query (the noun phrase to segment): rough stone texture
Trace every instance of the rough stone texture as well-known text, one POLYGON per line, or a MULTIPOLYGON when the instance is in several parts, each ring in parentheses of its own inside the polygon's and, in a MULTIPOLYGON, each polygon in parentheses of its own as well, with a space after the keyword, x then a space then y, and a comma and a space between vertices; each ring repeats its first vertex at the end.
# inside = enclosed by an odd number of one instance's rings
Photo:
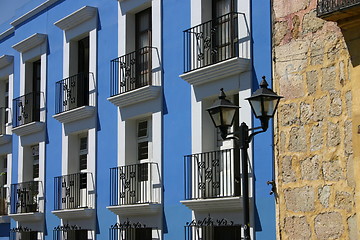
POLYGON ((285 104, 281 106, 279 110, 280 110, 281 122, 283 126, 291 125, 297 123, 298 119, 297 114, 297 104, 285 104))
POLYGON ((276 45, 280 44, 280 43, 286 34, 288 30, 288 23, 285 21, 279 21, 275 23, 274 28, 275 39, 276 39, 274 43, 276 45))
POLYGON ((306 73, 307 87, 308 94, 311 95, 315 93, 317 89, 318 79, 318 72, 315 70, 314 70, 306 73))
POLYGON ((335 70, 336 70, 335 66, 329 66, 331 67, 323 68, 322 71, 322 81, 321 88, 324 90, 331 90, 335 88, 336 77, 336 73, 335 70))
POLYGON ((300 217, 293 216, 285 218, 285 222, 284 227, 286 233, 288 237, 288 239, 297 240, 306 240, 310 239, 311 235, 311 230, 309 225, 305 217, 300 217))
POLYGON ((285 152, 286 150, 286 133, 284 132, 282 132, 280 133, 280 137, 279 142, 280 140, 279 146, 282 152, 285 152))
POLYGON ((329 161, 323 162, 323 169, 322 167, 323 172, 323 176, 325 180, 330 181, 338 181, 342 178, 343 178, 342 168, 340 167, 339 162, 338 160, 331 160, 333 161, 329 161))
POLYGON ((320 121, 324 119, 327 115, 328 111, 328 96, 324 96, 320 98, 314 100, 314 109, 313 120, 316 121, 320 121))
POLYGON ((288 210, 296 212, 305 212, 312 211, 314 208, 314 190, 313 188, 309 186, 305 186, 305 187, 290 189, 285 189, 284 193, 285 201, 286 206, 288 210))
POLYGON ((339 125, 340 124, 336 123, 329 122, 328 124, 327 141, 327 145, 331 147, 334 147, 340 144, 341 140, 340 133, 339 125))
POLYGON ((301 162, 301 175, 303 180, 315 180, 319 178, 320 170, 319 161, 319 157, 320 156, 316 155, 312 157, 310 157, 302 161, 301 162))
POLYGON ((305 130, 304 127, 292 127, 289 134, 289 143, 288 147, 289 151, 294 152, 302 152, 306 151, 306 147, 307 143, 305 130))
POLYGON ((353 153, 352 140, 352 121, 348 120, 349 121, 345 121, 344 126, 344 130, 345 136, 344 141, 345 153, 347 154, 351 154, 353 153))
POLYGON ((313 113, 312 112, 311 105, 303 102, 300 105, 300 124, 302 125, 307 124, 311 121, 313 113))
POLYGON ((311 128, 310 139, 310 150, 312 151, 316 151, 322 148, 323 146, 324 137, 323 134, 323 124, 320 122, 316 124, 311 128))
POLYGON ((353 203, 354 203, 353 199, 353 195, 347 192, 337 192, 335 196, 335 207, 340 209, 344 209, 350 212, 353 207, 353 203))
POLYGON ((324 58, 324 41, 325 41, 324 37, 321 37, 313 39, 312 40, 310 47, 311 51, 310 52, 310 61, 311 65, 319 65, 323 64, 324 58))
POLYGON ((318 239, 339 239, 341 236, 344 230, 344 226, 342 220, 341 214, 337 212, 329 212, 327 213, 323 213, 318 215, 315 219, 315 233, 318 239))
POLYGON ((357 229, 356 214, 352 215, 354 216, 349 217, 347 221, 348 225, 349 236, 349 240, 358 240, 357 233, 357 229))
POLYGON ((308 6, 310 1, 309 0, 301 1, 293 1, 289 2, 288 0, 280 0, 278 1, 274 1, 274 10, 276 18, 283 17, 289 14, 290 13, 296 12, 300 10, 304 9, 308 6))
POLYGON ((292 38, 298 38, 300 31, 300 19, 298 15, 294 15, 292 19, 292 28, 291 35, 292 33, 292 38))
POLYGON ((296 178, 294 170, 292 168, 292 157, 290 156, 285 156, 282 161, 282 178, 283 182, 287 183, 290 182, 295 182, 296 180, 296 178))
POLYGON ((345 94, 346 107, 347 115, 350 117, 352 117, 352 93, 351 91, 347 91, 345 94))
POLYGON ((330 207, 329 206, 329 200, 331 193, 331 187, 327 185, 324 186, 319 188, 318 191, 318 197, 321 204, 326 208, 330 207))
POLYGON ((339 80, 341 85, 343 86, 347 83, 345 83, 346 79, 345 74, 345 66, 344 61, 340 61, 339 64, 339 80))
POLYGON ((331 90, 329 91, 330 95, 330 110, 329 112, 331 116, 338 116, 342 114, 342 104, 341 95, 341 91, 331 90))
POLYGON ((303 29, 303 33, 305 34, 309 32, 315 32, 321 28, 324 24, 325 21, 324 21, 316 16, 316 11, 315 9, 304 15, 303 19, 303 23, 302 27, 303 29))
POLYGON ((350 187, 355 187, 356 185, 356 183, 354 173, 354 167, 353 156, 352 154, 348 156, 346 163, 347 167, 347 172, 346 170, 347 176, 346 174, 347 180, 347 182, 350 187))

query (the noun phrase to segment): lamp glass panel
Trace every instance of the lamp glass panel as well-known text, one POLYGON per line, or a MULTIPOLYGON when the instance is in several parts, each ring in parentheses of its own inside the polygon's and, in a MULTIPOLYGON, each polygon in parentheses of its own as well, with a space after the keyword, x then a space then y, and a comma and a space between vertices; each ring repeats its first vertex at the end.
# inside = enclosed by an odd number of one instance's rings
POLYGON ((216 127, 220 126, 222 122, 221 119, 221 113, 220 109, 212 109, 210 110, 209 111, 210 115, 216 127))
POLYGON ((223 122, 222 126, 223 125, 226 126, 230 126, 232 125, 236 110, 235 108, 222 108, 223 122))
POLYGON ((257 118, 261 116, 262 114, 261 98, 260 97, 256 97, 256 98, 249 99, 249 101, 251 105, 255 115, 257 118))
POLYGON ((274 111, 276 104, 276 99, 268 97, 264 97, 263 100, 264 112, 266 116, 273 116, 274 111))

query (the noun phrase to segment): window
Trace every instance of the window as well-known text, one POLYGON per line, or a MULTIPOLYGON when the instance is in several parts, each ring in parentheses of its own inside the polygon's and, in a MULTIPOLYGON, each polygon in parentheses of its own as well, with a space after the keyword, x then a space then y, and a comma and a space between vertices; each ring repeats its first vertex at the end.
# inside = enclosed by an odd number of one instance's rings
POLYGON ((33 167, 33 179, 39 178, 39 145, 37 144, 38 145, 31 146, 32 153, 33 167))
POLYGON ((19 234, 20 236, 19 240, 38 240, 37 235, 38 237, 38 232, 36 231, 31 231, 27 232, 22 232, 19 234))
POLYGON ((80 170, 84 170, 87 169, 87 163, 88 145, 88 137, 86 136, 84 137, 80 137, 79 141, 80 140, 79 162, 80 167, 79 168, 80 170))
POLYGON ((148 127, 148 120, 145 120, 138 122, 137 136, 138 140, 138 148, 137 146, 138 152, 138 160, 141 160, 148 159, 148 144, 149 140, 148 127))
POLYGON ((0 172, 0 187, 1 187, 7 184, 7 155, 6 155, 2 157, 1 158, 1 166, 2 168, 0 172))

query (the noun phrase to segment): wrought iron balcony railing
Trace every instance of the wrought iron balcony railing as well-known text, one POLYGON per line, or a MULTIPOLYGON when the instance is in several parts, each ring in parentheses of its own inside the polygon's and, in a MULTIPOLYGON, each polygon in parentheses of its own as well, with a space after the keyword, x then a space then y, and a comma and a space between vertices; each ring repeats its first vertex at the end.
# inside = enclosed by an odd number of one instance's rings
POLYGON ((8 188, 4 187, 1 187, 0 190, 0 216, 8 215, 8 205, 7 201, 8 188))
POLYGON ((67 223, 67 225, 55 227, 53 231, 53 239, 56 240, 88 240, 89 229, 88 231, 88 229, 80 229, 82 228, 76 225, 68 225, 67 223))
POLYGON ((236 149, 227 149, 218 151, 208 152, 190 155, 184 157, 185 161, 185 200, 229 197, 240 196, 240 168, 239 151, 236 149))
POLYGON ((137 89, 148 85, 152 85, 152 47, 145 47, 132 52, 118 58, 111 60, 111 84, 110 95, 113 96, 117 95, 137 89))
POLYGON ((207 66, 238 56, 239 49, 238 44, 238 39, 239 13, 230 13, 201 24, 184 31, 184 73, 188 72, 207 66))
MULTIPOLYGON (((360 0, 318 0, 317 3, 317 15, 320 17, 337 12, 352 8, 353 7, 360 4, 360 0)), ((348 14, 346 14, 346 17, 348 17, 348 14)))
POLYGON ((63 176, 55 177, 54 180, 54 199, 55 197, 54 206, 54 210, 76 209, 83 208, 94 208, 94 190, 91 191, 90 184, 94 187, 92 175, 91 173, 76 173, 63 176))
POLYGON ((128 205, 148 203, 160 203, 159 190, 154 188, 154 178, 159 179, 158 169, 156 163, 143 163, 141 164, 137 164, 118 167, 110 169, 110 179, 111 183, 110 196, 110 205, 113 206, 128 205))
POLYGON ((56 83, 56 103, 55 101, 56 106, 55 113, 58 114, 70 110, 83 106, 89 106, 89 81, 92 76, 92 73, 80 73, 57 82, 56 83))
POLYGON ((6 108, 4 107, 0 107, 0 135, 5 135, 6 133, 6 124, 8 121, 8 113, 6 108))
POLYGON ((137 239, 146 240, 152 240, 152 232, 153 228, 150 228, 145 225, 138 222, 139 223, 131 223, 127 221, 123 223, 117 223, 115 224, 110 227, 109 232, 110 240, 139 240, 137 239))
POLYGON ((238 240, 243 239, 241 236, 241 224, 235 224, 231 221, 225 219, 215 220, 209 217, 202 220, 197 220, 199 221, 194 220, 189 223, 185 224, 185 240, 201 240, 199 239, 210 240, 222 239, 231 240, 238 240))
POLYGON ((40 182, 36 181, 30 181, 28 182, 19 183, 15 184, 11 184, 11 214, 25 213, 38 212, 39 210, 39 198, 40 182))
POLYGON ((16 97, 13 101, 13 109, 14 113, 13 122, 13 127, 17 127, 25 124, 33 122, 40 121, 40 106, 41 92, 31 92, 33 93, 26 94, 17 98, 16 97))
POLYGON ((10 229, 10 240, 37 240, 38 238, 38 231, 33 231, 30 229, 29 228, 20 226, 21 227, 15 228, 10 229))

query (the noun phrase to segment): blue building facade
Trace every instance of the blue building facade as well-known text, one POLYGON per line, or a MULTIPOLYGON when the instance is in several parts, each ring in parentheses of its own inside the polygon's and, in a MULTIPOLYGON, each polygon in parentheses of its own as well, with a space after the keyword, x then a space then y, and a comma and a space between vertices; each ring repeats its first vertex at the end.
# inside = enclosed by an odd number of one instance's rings
MULTIPOLYGON (((260 124, 252 119, 250 106, 245 101, 257 87, 259 76, 271 76, 270 6, 255 1, 225 0, 210 1, 190 0, 122 0, 118 1, 80 0, 23 0, 12 3, 1 3, 0 38, 0 170, 1 174, 0 239, 111 239, 172 239, 239 239, 242 234, 242 205, 240 157, 235 142, 221 140, 206 111, 216 99, 220 88, 224 88, 228 98, 241 107, 235 124, 245 121, 250 126, 260 124)), ((258 136, 250 149, 251 236, 255 239, 275 239, 275 205, 267 181, 272 179, 272 133, 268 132, 258 136)))

